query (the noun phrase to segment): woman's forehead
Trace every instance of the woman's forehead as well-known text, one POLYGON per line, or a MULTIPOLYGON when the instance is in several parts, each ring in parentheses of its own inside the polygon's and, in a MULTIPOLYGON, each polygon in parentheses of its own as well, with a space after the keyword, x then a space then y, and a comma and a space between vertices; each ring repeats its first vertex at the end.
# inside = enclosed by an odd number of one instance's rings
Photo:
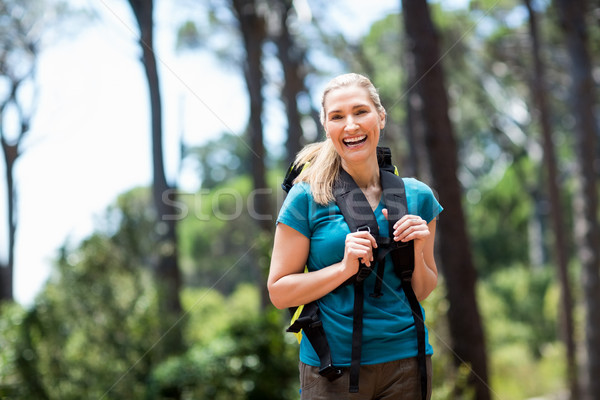
POLYGON ((349 106, 355 106, 361 104, 373 105, 373 102, 367 90, 362 87, 354 85, 346 86, 333 89, 327 94, 324 100, 324 105, 327 110, 332 107, 349 106))

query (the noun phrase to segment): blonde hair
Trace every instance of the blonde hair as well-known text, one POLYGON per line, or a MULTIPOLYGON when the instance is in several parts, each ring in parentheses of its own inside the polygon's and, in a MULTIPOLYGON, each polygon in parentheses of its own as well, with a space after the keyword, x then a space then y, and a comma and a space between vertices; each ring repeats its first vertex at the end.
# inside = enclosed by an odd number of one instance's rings
MULTIPOLYGON (((293 165, 298 166, 303 165, 305 166, 299 176, 295 179, 294 183, 301 182, 305 182, 309 183, 314 200, 319 204, 326 205, 335 200, 333 193, 333 186, 339 174, 339 170, 341 166, 341 158, 337 152, 330 139, 325 139, 324 141, 306 145, 297 155, 293 165)), ((323 126, 325 126, 325 101, 328 94, 334 90, 353 85, 366 89, 377 111, 385 115, 385 110, 381 103, 379 95, 377 90, 369 79, 362 75, 354 73, 350 73, 338 76, 330 81, 324 90, 321 101, 320 119, 323 126)))

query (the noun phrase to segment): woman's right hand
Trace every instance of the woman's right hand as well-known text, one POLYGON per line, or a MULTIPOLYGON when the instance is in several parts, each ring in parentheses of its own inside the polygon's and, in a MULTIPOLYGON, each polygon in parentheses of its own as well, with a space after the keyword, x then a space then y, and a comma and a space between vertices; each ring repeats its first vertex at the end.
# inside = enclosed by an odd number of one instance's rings
POLYGON ((349 278, 353 276, 358 272, 361 261, 366 267, 371 267, 371 262, 374 260, 373 255, 373 249, 377 247, 376 239, 367 231, 360 231, 358 232, 351 233, 346 236, 344 257, 341 264, 343 273, 349 278))
POLYGON ((358 272, 360 261, 370 266, 373 259, 373 248, 378 247, 374 237, 368 232, 355 232, 346 236, 343 260, 324 268, 306 273, 304 271, 310 248, 310 240, 298 231, 280 222, 276 227, 271 263, 267 285, 272 303, 278 308, 286 308, 308 303, 324 296, 334 290, 358 272))

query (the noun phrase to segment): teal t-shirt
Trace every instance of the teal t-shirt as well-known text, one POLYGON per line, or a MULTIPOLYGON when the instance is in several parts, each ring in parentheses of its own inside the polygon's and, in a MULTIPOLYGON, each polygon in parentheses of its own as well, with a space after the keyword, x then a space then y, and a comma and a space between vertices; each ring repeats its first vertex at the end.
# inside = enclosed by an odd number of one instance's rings
MULTIPOLYGON (((374 364, 417 356, 416 330, 408 301, 401 287, 401 280, 393 273, 393 266, 390 255, 385 257, 384 283, 382 287, 383 296, 376 298, 369 296, 375 284, 375 274, 371 273, 365 280, 364 310, 363 315, 362 364, 374 364)), ((306 182, 300 182, 292 187, 282 206, 277 221, 291 227, 310 239, 310 246, 307 264, 308 271, 315 271, 341 261, 344 255, 345 237, 350 231, 338 206, 333 202, 326 206, 318 205, 312 197, 310 187, 306 182)), ((328 340, 334 365, 342 367, 350 365, 351 357, 354 293, 353 285, 345 285, 338 288, 318 300, 321 320, 328 340)), ((405 185, 408 209, 409 214, 418 215, 428 222, 434 219, 442 210, 431 189, 425 184, 413 178, 403 178, 405 185)), ((300 345, 300 361, 313 366, 319 366, 319 360, 309 341, 304 337, 300 345)), ((388 236, 388 222, 382 212, 384 206, 383 197, 375 212, 381 236, 388 236)), ((429 343, 426 330, 426 354, 432 354, 433 350, 429 343)))

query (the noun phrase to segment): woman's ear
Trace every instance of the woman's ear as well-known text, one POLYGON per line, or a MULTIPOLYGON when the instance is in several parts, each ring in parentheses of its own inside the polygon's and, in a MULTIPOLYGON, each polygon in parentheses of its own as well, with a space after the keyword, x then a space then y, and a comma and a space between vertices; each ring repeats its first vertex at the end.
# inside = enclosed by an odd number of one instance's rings
POLYGON ((384 129, 386 122, 386 113, 384 112, 380 114, 380 130, 384 129))

